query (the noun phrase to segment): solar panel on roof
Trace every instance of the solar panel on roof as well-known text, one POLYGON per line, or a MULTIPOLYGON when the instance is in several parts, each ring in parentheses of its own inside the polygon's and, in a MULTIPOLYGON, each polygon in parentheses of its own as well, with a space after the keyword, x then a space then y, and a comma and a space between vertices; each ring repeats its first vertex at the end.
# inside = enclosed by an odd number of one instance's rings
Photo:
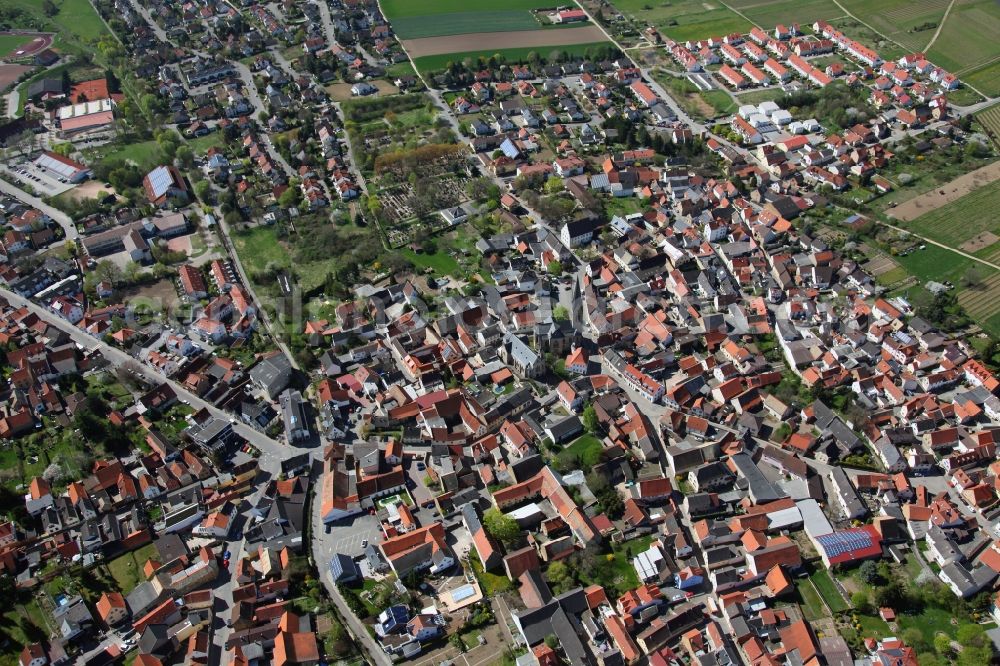
POLYGON ((148 177, 154 197, 158 198, 165 195, 173 183, 173 179, 169 169, 165 166, 160 166, 149 172, 148 177))
POLYGON ((871 534, 863 529, 858 531, 850 531, 836 532, 818 537, 817 539, 823 547, 829 557, 834 558, 842 554, 864 549, 872 546, 873 542, 871 534))

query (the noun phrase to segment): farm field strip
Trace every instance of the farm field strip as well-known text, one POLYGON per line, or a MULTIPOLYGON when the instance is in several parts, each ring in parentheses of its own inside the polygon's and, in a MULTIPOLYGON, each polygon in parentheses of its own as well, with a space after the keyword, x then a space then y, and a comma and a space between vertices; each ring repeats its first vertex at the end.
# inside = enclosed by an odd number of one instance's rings
POLYGON ((432 14, 416 17, 402 17, 392 20, 393 30, 400 39, 408 40, 440 36, 457 35, 470 33, 539 30, 544 27, 530 12, 522 10, 497 10, 485 12, 463 12, 447 14, 432 14))
POLYGON ((970 316, 978 320, 987 319, 1000 312, 1000 272, 995 272, 975 286, 961 291, 958 295, 958 300, 970 316))
MULTIPOLYGON (((380 5, 387 19, 391 21, 404 17, 418 17, 439 14, 449 14, 469 12, 486 12, 495 11, 497 4, 491 0, 381 0, 380 5)), ((555 3, 538 0, 505 0, 503 6, 507 11, 520 10, 527 11, 555 6, 555 3)))
POLYGON ((566 46, 606 42, 604 34, 597 26, 587 25, 582 27, 553 30, 472 33, 466 34, 405 40, 404 45, 410 57, 416 60, 429 56, 444 54, 456 54, 483 53, 491 55, 496 51, 513 48, 550 49, 566 46))
MULTIPOLYGON (((953 71, 979 64, 986 64, 1000 55, 1000 41, 997 37, 1000 33, 1000 5, 993 0, 972 0, 967 2, 957 1, 942 28, 940 34, 927 55, 934 63, 953 71)), ((997 92, 983 91, 993 95, 997 92)))
POLYGON ((845 15, 843 11, 831 0, 773 0, 769 1, 753 0, 730 2, 726 4, 759 25, 765 30, 769 30, 779 23, 787 25, 792 23, 811 24, 819 19, 828 20, 845 15))
MULTIPOLYGON (((994 183, 1000 179, 1000 162, 995 162, 986 166, 961 176, 948 183, 942 184, 927 192, 912 198, 885 211, 889 216, 905 222, 912 222, 950 204, 958 201, 980 189, 995 188, 994 183)), ((979 229, 971 230, 969 235, 959 240, 959 243, 988 227, 988 225, 979 229)), ((952 235, 940 240, 947 243, 952 242, 956 237, 952 235)))
POLYGON ((996 180, 956 200, 919 217, 907 225, 907 229, 955 247, 985 231, 994 232, 1000 230, 1000 221, 995 216, 995 212, 1000 204, 1000 180, 996 180))

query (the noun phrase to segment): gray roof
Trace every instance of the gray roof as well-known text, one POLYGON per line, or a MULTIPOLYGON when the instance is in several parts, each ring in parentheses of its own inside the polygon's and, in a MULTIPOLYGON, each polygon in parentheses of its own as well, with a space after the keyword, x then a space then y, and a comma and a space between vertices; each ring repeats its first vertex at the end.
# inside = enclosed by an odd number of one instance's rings
POLYGON ((284 354, 279 352, 263 359, 249 371, 251 379, 267 391, 272 398, 288 386, 291 376, 292 368, 289 360, 284 354))

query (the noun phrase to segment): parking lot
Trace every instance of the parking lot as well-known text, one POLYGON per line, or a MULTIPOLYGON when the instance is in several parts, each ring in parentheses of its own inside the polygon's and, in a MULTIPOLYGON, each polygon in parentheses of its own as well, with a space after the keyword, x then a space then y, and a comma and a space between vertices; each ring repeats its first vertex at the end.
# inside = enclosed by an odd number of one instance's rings
POLYGON ((56 196, 76 186, 50 173, 38 167, 31 162, 22 162, 11 166, 5 166, 4 169, 10 177, 33 188, 41 196, 56 196))
POLYGON ((362 555, 364 548, 363 544, 366 540, 370 543, 378 543, 383 539, 377 518, 367 513, 363 513, 351 519, 333 524, 327 528, 328 533, 321 534, 319 540, 325 545, 328 555, 327 560, 335 553, 345 554, 355 558, 362 555))

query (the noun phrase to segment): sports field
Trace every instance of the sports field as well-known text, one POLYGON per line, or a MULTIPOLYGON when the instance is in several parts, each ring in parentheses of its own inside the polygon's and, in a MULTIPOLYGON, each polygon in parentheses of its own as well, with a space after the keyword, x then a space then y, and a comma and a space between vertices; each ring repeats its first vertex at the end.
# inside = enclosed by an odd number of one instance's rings
POLYGON ((21 46, 31 41, 31 37, 24 35, 4 34, 0 34, 0 57, 8 56, 21 46))
POLYGON ((534 9, 554 6, 551 2, 546 3, 542 0, 513 0, 503 3, 503 9, 498 9, 496 4, 485 0, 432 0, 428 1, 408 0, 385 0, 381 5, 395 32, 400 38, 405 40, 472 33, 540 30, 545 26, 531 13, 534 9))

